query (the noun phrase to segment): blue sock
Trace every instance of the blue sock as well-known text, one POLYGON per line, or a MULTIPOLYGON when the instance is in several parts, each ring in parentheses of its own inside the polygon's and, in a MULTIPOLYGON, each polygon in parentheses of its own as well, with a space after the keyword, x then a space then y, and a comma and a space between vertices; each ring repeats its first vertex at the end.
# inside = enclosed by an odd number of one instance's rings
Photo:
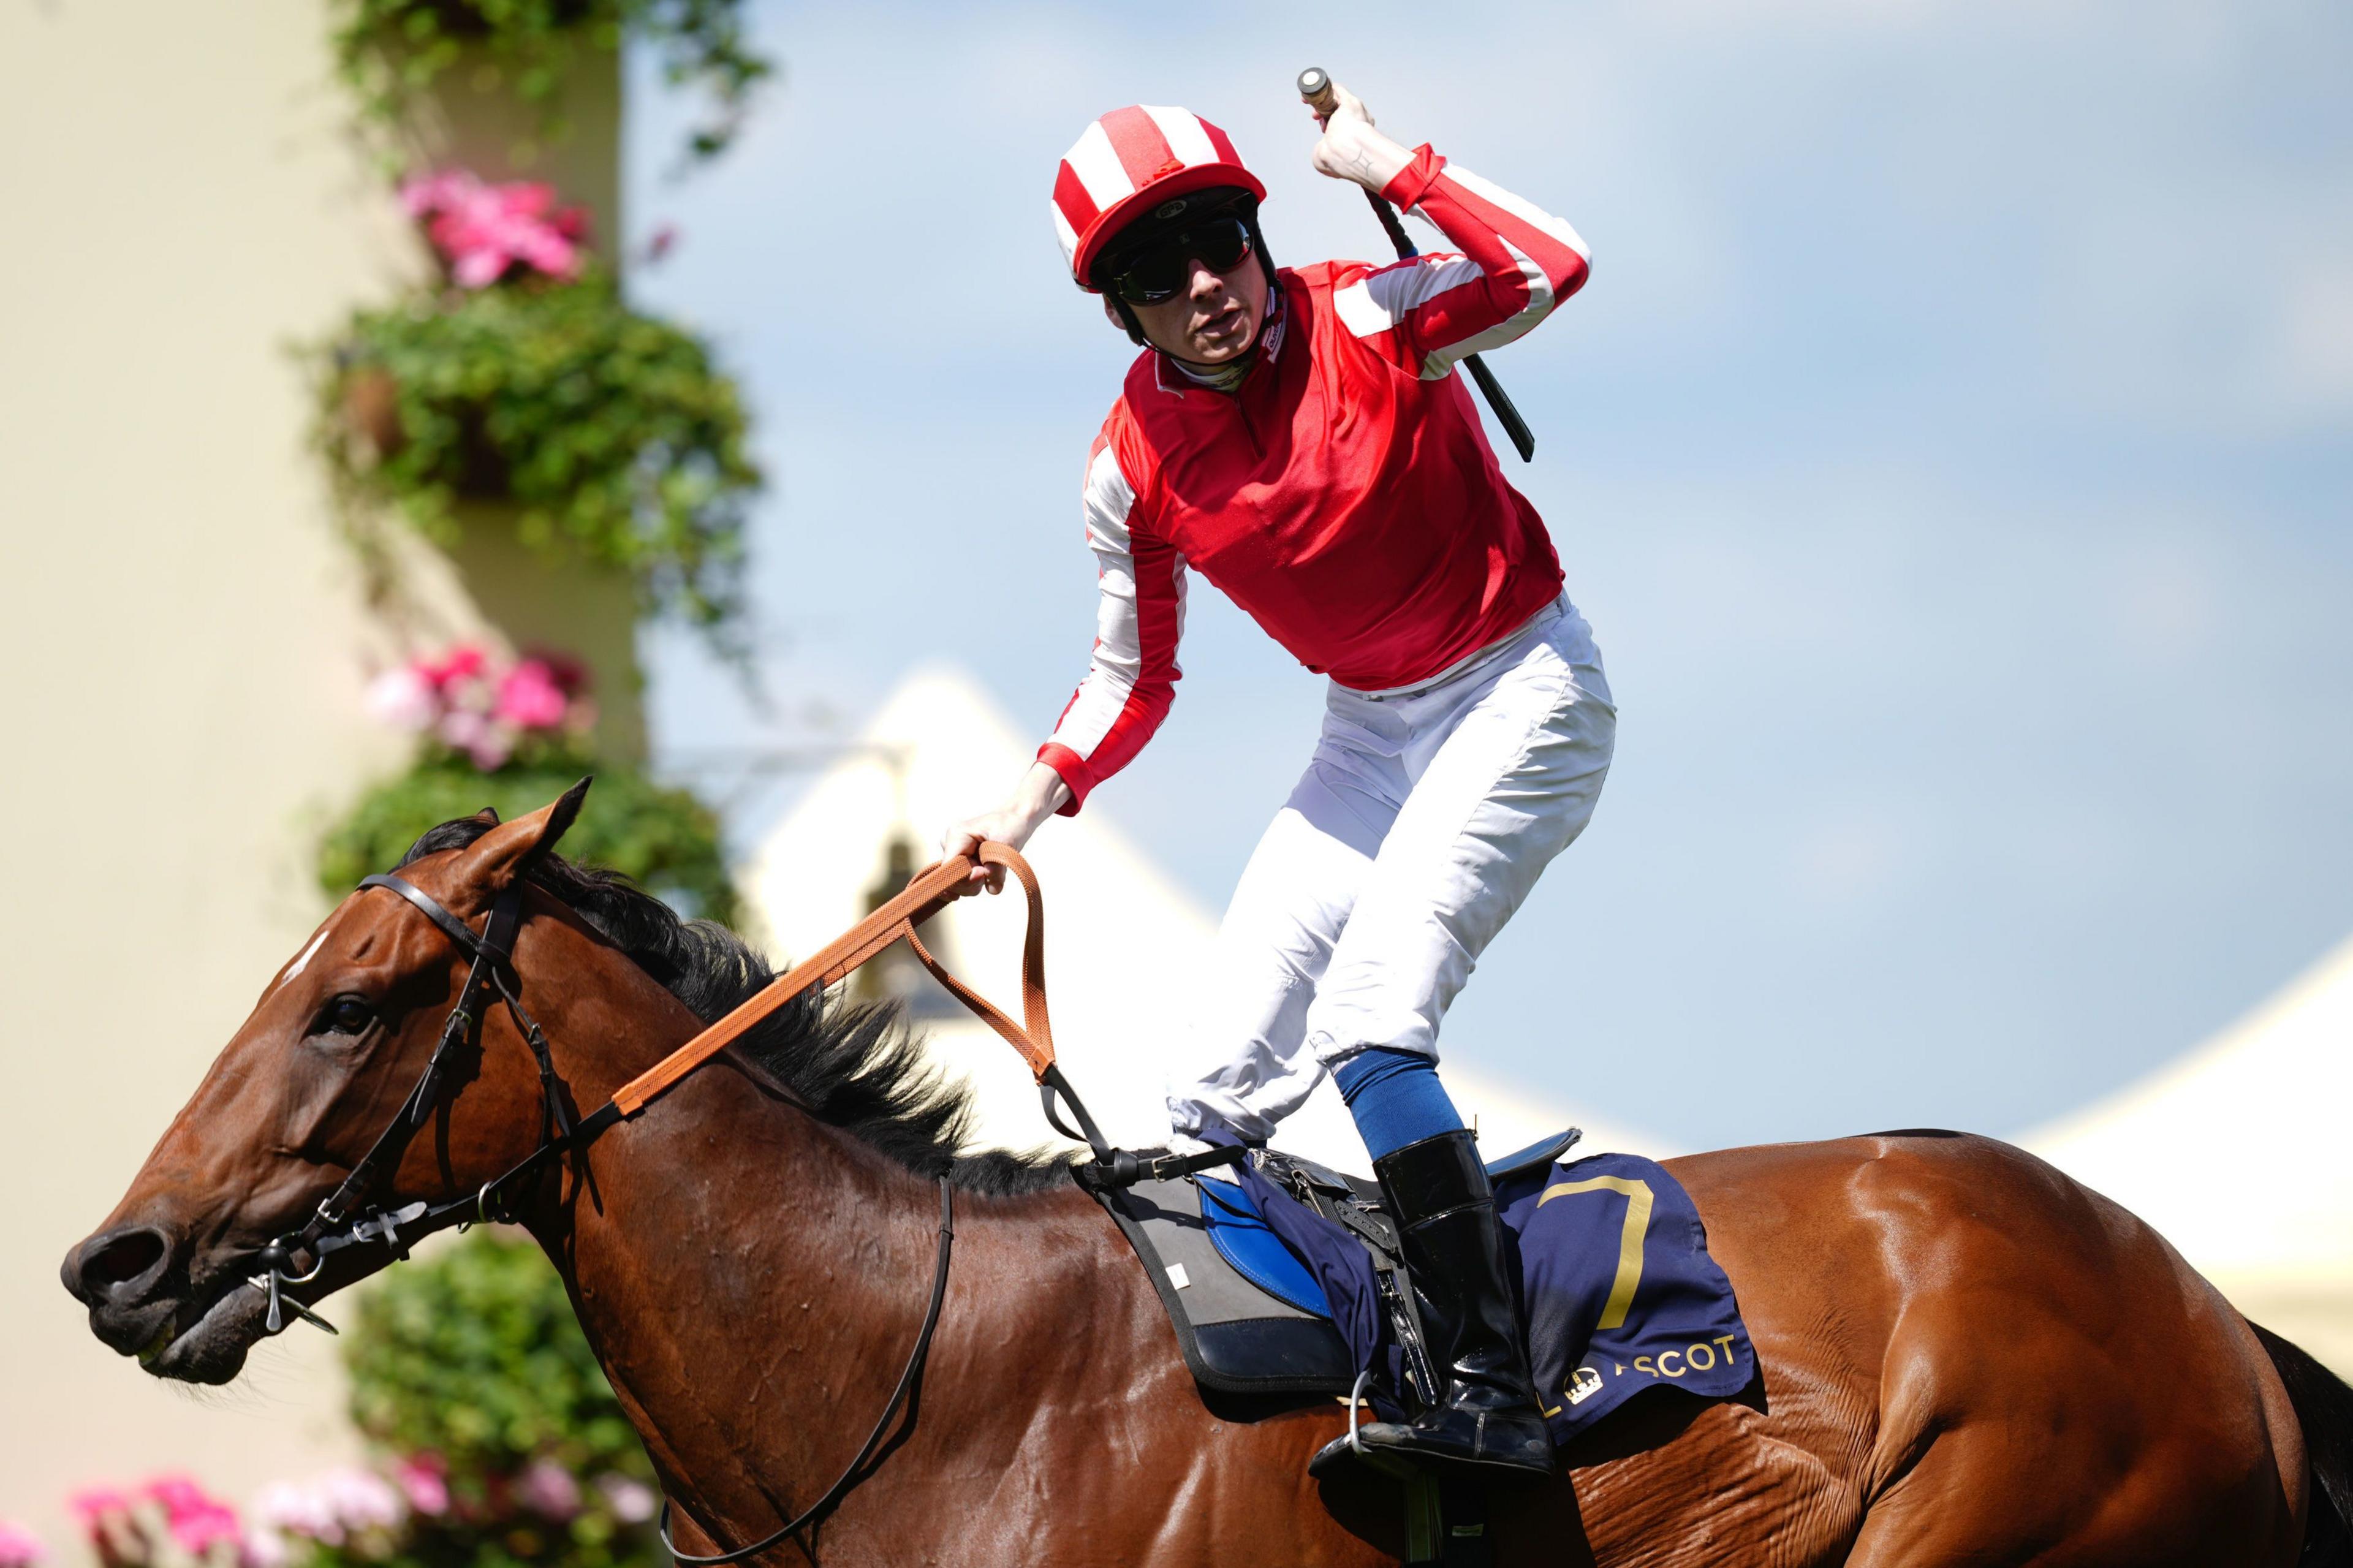
POLYGON ((1433 1058, 1418 1052, 1385 1047, 1368 1047, 1341 1061, 1334 1070, 1334 1079, 1371 1155, 1377 1160, 1408 1145, 1444 1132, 1460 1130, 1463 1125, 1436 1071, 1433 1058))

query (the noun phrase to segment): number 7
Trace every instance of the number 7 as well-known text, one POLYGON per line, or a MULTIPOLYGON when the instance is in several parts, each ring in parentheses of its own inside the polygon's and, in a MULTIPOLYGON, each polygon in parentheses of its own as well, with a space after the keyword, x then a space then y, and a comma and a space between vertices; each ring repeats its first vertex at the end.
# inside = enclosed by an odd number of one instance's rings
POLYGON ((1597 1191, 1611 1191, 1627 1197, 1628 1205, 1621 1233, 1618 1265, 1609 1295, 1596 1327, 1598 1331, 1623 1326, 1638 1288, 1643 1267, 1643 1246, 1653 1205, 1653 1192, 1644 1181, 1604 1174, 1581 1181, 1553 1185, 1543 1192, 1537 1207, 1560 1197, 1597 1191))

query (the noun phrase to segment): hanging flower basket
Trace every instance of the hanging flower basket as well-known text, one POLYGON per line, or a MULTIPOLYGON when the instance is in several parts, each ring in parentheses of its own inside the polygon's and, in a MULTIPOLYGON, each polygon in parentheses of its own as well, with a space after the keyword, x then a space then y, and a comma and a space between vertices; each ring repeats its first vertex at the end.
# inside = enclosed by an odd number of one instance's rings
POLYGON ((551 559, 580 558, 635 574, 649 610, 678 612, 706 626, 722 621, 738 605, 744 514, 762 479, 747 450, 747 418, 737 389, 694 335, 628 308, 608 279, 591 273, 569 283, 545 277, 481 288, 427 290, 389 309, 357 312, 332 348, 322 353, 317 441, 335 479, 347 526, 362 537, 386 510, 443 544, 457 539, 456 500, 509 501, 522 542, 551 559))
POLYGON ((317 863, 319 885, 331 899, 342 899, 363 876, 392 868, 427 828, 491 806, 507 820, 539 808, 588 773, 598 779, 589 807, 565 837, 565 854, 584 863, 618 870, 691 916, 730 921, 737 911, 734 887, 725 868, 716 816, 687 791, 659 784, 635 768, 590 756, 587 740, 595 720, 581 667, 561 655, 541 654, 507 663, 477 645, 463 644, 386 671, 371 683, 366 700, 375 718, 417 739, 418 753, 407 770, 372 787, 322 837, 317 863))

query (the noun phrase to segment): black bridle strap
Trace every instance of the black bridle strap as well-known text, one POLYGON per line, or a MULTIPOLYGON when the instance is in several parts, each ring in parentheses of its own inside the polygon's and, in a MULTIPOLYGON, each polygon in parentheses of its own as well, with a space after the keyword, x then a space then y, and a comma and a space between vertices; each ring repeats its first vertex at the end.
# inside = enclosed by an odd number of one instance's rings
MULTIPOLYGON (((939 1178, 941 1210, 934 1279, 925 1315, 907 1363, 878 1422, 848 1467, 820 1498, 806 1510, 752 1544, 707 1556, 681 1552, 670 1532, 670 1503, 665 1495, 658 1525, 659 1538, 681 1568, 709 1568, 737 1563, 775 1547, 826 1514, 856 1486, 921 1379, 943 1306, 948 1279, 953 1240, 953 1186, 947 1175, 939 1178)), ((718 1536, 706 1529, 703 1532, 716 1542, 718 1536)))
MULTIPOLYGON (((426 915, 466 953, 479 958, 486 942, 438 901, 400 877, 391 874, 373 874, 363 879, 356 886, 361 890, 380 887, 396 892, 426 915)), ((512 931, 508 932, 510 946, 496 955, 501 962, 511 955, 512 931)), ((489 934, 490 922, 486 922, 485 936, 489 934)))
POLYGON ((349 1225, 437 1104, 451 1057, 478 1040, 484 993, 506 990, 496 971, 511 953, 521 914, 521 887, 512 885, 496 900, 479 936, 439 903, 399 877, 377 874, 363 880, 361 889, 380 886, 396 892, 428 916, 473 961, 425 1069, 400 1110, 300 1231, 266 1247, 263 1262, 277 1275, 287 1276, 296 1253, 311 1250, 331 1230, 349 1225))

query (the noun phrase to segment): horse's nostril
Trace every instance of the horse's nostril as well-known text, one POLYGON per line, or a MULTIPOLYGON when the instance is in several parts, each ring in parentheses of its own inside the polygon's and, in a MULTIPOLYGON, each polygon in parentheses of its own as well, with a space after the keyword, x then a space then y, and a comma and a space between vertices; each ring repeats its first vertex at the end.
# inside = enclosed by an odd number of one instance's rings
POLYGON ((168 1239, 157 1229, 143 1227, 126 1231, 106 1238, 87 1250, 80 1262, 79 1272, 88 1288, 110 1289, 145 1277, 162 1263, 169 1249, 168 1239))

